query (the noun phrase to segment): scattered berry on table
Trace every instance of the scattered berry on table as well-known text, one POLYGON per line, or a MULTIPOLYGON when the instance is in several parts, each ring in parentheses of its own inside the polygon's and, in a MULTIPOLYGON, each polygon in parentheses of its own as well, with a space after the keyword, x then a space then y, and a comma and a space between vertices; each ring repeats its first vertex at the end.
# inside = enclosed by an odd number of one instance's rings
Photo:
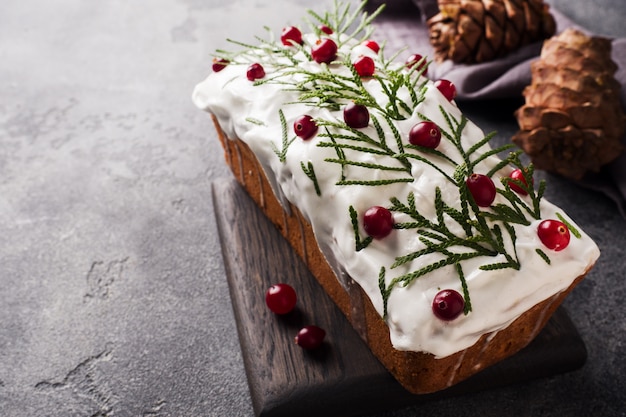
POLYGON ((269 309, 276 314, 284 315, 290 312, 294 309, 297 302, 297 296, 295 290, 290 285, 283 283, 273 284, 266 292, 265 297, 266 304, 269 309))
POLYGON ((295 337, 295 343, 301 347, 307 350, 311 350, 320 347, 324 340, 326 333, 323 329, 317 326, 313 325, 309 325, 302 328, 295 337))

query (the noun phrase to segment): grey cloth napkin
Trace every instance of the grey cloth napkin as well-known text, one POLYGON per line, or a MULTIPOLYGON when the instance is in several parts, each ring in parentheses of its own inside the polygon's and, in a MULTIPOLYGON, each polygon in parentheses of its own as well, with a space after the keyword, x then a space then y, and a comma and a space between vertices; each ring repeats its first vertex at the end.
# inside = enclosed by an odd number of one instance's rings
MULTIPOLYGON (((526 46, 502 58, 489 62, 478 64, 456 64, 451 61, 430 64, 427 75, 432 79, 444 78, 453 82, 457 89, 457 101, 521 97, 523 89, 531 82, 530 62, 539 58, 543 42, 538 42, 526 46)), ((408 53, 418 53, 433 57, 433 50, 429 42, 429 34, 425 21, 438 12, 437 0, 398 0, 392 1, 370 0, 369 7, 374 8, 382 3, 386 3, 386 12, 375 21, 377 34, 385 39, 385 48, 393 52, 406 48, 408 53)), ((589 174, 576 184, 603 193, 615 202, 621 215, 626 219, 626 152, 596 174, 589 174)), ((626 104, 626 37, 612 40, 612 58, 619 68, 614 77, 622 84, 621 94, 622 105, 626 104)), ((570 26, 592 35, 589 31, 577 25, 552 7, 551 12, 557 22, 557 34, 570 26)), ((626 145, 626 134, 622 141, 626 145)))

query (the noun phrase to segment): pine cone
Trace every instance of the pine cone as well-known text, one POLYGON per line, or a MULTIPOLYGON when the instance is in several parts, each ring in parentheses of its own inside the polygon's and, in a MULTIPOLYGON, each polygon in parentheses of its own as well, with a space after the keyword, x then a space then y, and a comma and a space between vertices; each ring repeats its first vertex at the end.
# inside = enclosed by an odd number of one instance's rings
POLYGON ((525 45, 551 37, 555 32, 556 25, 547 5, 541 0, 438 0, 440 12, 428 20, 430 40, 435 52, 434 59, 438 61, 450 59, 456 63, 477 63, 489 61, 514 51, 525 45))
POLYGON ((617 158, 623 150, 621 139, 626 127, 626 119, 620 101, 620 83, 613 77, 618 67, 611 59, 611 41, 605 38, 590 37, 575 29, 570 29, 544 42, 540 59, 531 63, 532 83, 524 89, 525 104, 515 112, 521 130, 511 139, 528 154, 537 168, 556 173, 570 179, 579 180, 588 172, 598 172, 602 166, 617 158))

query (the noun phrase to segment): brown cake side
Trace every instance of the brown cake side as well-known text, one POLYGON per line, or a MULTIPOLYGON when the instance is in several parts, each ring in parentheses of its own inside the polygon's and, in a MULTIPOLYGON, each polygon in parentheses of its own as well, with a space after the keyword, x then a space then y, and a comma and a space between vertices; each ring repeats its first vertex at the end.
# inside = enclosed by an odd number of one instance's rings
POLYGON ((569 292, 582 280, 585 274, 581 275, 566 290, 547 299, 530 309, 506 328, 498 332, 483 335, 472 347, 447 357, 438 359, 431 354, 396 350, 391 344, 388 327, 376 310, 367 296, 355 282, 346 289, 342 286, 320 250, 311 227, 296 207, 291 204, 286 211, 274 194, 262 168, 250 148, 240 140, 227 138, 216 119, 212 118, 225 154, 225 159, 237 180, 245 189, 264 213, 280 231, 301 258, 324 289, 344 314, 378 359, 407 390, 416 394, 426 394, 447 388, 514 354, 530 343, 541 330, 569 292))

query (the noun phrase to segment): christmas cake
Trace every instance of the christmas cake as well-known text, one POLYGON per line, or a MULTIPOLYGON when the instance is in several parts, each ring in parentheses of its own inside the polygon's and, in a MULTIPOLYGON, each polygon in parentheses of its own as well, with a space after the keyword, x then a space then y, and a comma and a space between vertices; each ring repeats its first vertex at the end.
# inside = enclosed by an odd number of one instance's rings
POLYGON ((211 113, 228 163, 240 183, 291 244, 379 360, 408 391, 422 394, 444 389, 519 351, 537 335, 562 300, 593 266, 600 253, 595 243, 561 210, 542 198, 546 182, 533 181, 533 166, 522 166, 518 152, 488 145, 493 134, 485 134, 462 114, 454 100, 454 85, 444 80, 428 80, 426 59, 413 54, 407 61, 385 57, 383 44, 373 40, 371 21, 376 15, 338 3, 333 10, 324 14, 308 12, 308 30, 292 26, 253 45, 235 42, 236 52, 217 51, 211 74, 194 88, 193 101, 198 107, 211 113))

